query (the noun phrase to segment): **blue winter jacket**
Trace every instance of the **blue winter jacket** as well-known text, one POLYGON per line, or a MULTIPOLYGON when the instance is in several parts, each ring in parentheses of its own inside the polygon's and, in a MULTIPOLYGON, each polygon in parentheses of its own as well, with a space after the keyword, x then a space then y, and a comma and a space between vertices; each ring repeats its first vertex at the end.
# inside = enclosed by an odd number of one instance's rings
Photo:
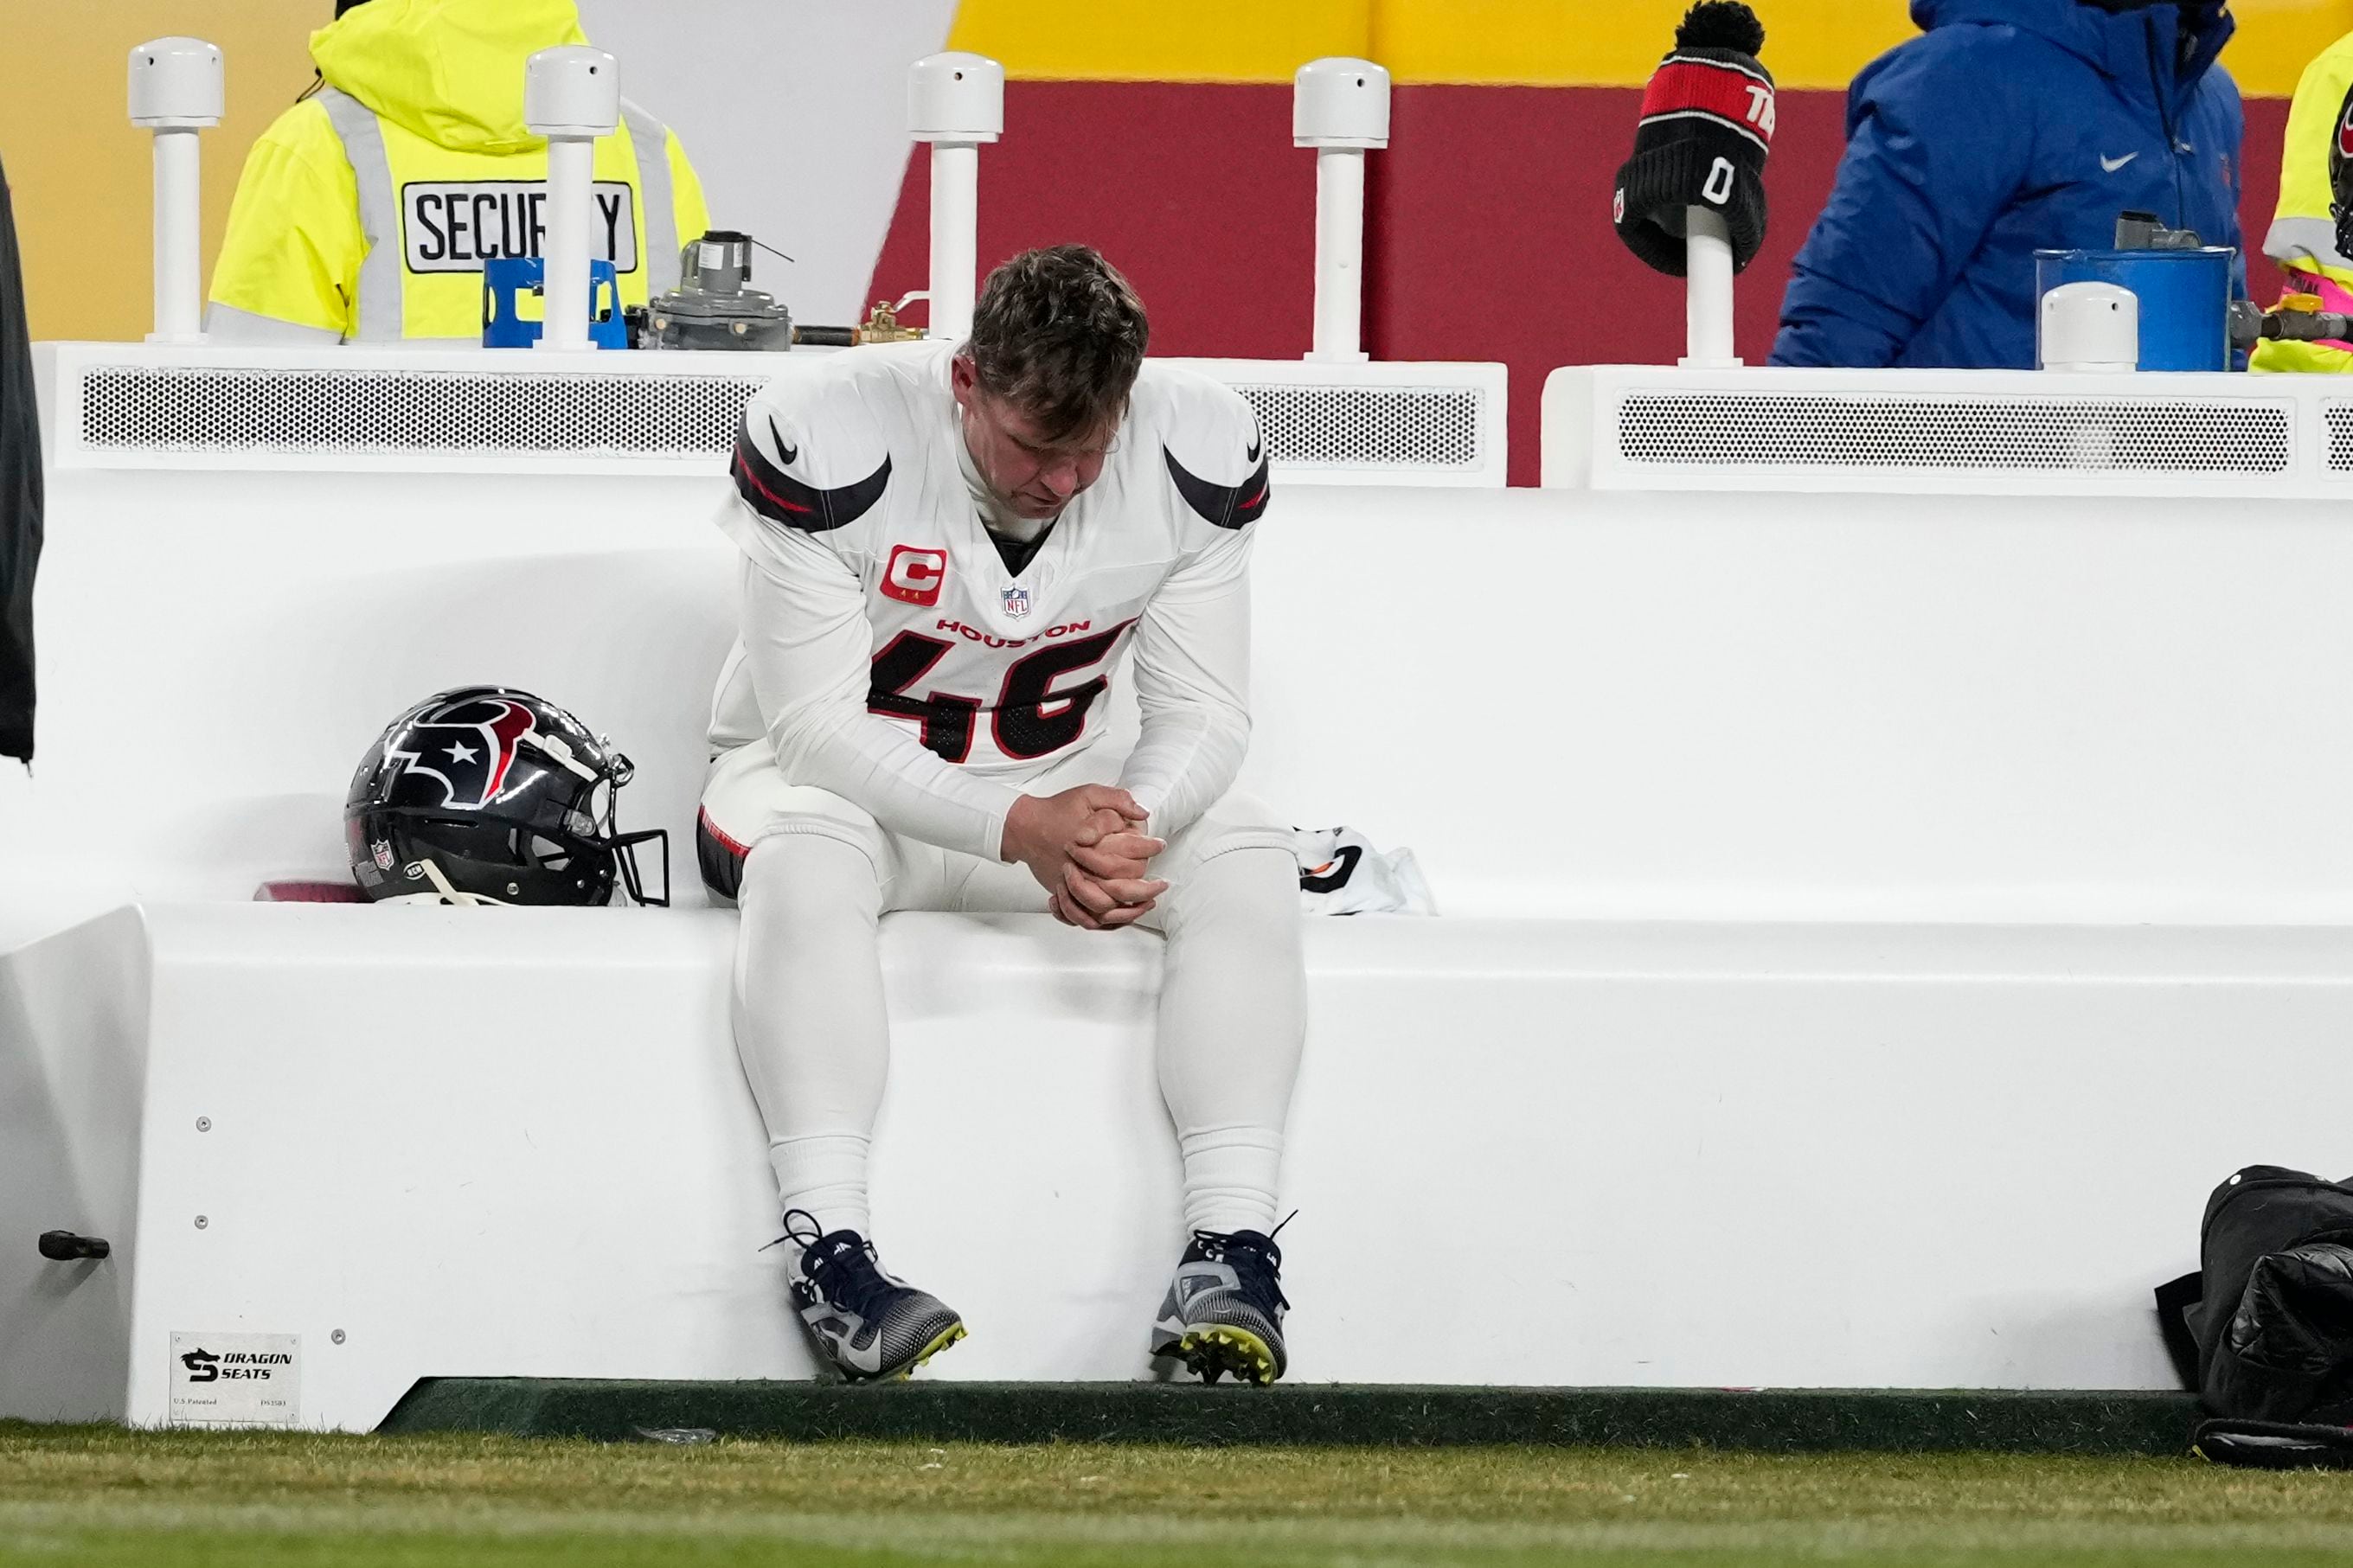
POLYGON ((1870 63, 1850 87, 1846 148, 1831 198, 1796 258, 1771 363, 1800 365, 2032 368, 2035 357, 2034 250, 2112 245, 2117 213, 2138 208, 2221 247, 2242 245, 2237 215, 2242 118, 2237 88, 2214 60, 2234 27, 2221 0, 2206 0, 2186 12, 2168 1, 2115 14, 2072 0, 1912 0, 1911 15, 1925 33, 1870 63))

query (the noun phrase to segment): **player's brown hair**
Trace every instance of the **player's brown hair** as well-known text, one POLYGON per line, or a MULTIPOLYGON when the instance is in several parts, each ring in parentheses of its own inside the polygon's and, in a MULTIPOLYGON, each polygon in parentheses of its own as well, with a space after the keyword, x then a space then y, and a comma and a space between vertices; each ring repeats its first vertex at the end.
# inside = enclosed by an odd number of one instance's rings
POLYGON ((971 363, 979 386, 1018 406, 1052 441, 1077 440, 1118 423, 1138 374, 1149 335, 1145 312, 1123 274, 1090 246, 1069 244, 1025 252, 1009 258, 989 273, 976 304, 970 336, 961 351, 971 363))

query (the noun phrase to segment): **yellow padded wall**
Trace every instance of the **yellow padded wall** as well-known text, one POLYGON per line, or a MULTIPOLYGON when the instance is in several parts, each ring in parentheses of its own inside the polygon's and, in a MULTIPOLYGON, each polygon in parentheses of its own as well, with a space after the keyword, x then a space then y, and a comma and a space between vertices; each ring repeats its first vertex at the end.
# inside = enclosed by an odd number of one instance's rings
MULTIPOLYGON (((950 43, 999 58, 1017 79, 1282 81, 1304 60, 1326 54, 1365 54, 1388 67, 1397 81, 1630 86, 1646 81, 1689 0, 962 0, 950 43)), ((1765 58, 1785 88, 1842 89, 1862 64, 1914 34, 1906 0, 1756 0, 1770 36, 1765 58)), ((2224 58, 2248 96, 2288 96, 2307 59, 2353 26, 2353 0, 2234 0, 2240 30, 2224 58)))
POLYGON ((1013 79, 1119 80, 1288 81, 1299 65, 1324 55, 1365 56, 1369 48, 1371 0, 961 0, 948 45, 998 58, 1013 79))
POLYGON ((227 113, 221 126, 202 133, 204 258, 208 280, 238 173, 249 144, 312 79, 307 47, 310 31, 332 18, 332 0, 0 0, 0 161, 5 161, 23 251, 31 331, 36 339, 137 340, 152 324, 152 142, 126 119, 127 59, 132 47, 156 37, 185 34, 204 37, 225 51, 227 113))

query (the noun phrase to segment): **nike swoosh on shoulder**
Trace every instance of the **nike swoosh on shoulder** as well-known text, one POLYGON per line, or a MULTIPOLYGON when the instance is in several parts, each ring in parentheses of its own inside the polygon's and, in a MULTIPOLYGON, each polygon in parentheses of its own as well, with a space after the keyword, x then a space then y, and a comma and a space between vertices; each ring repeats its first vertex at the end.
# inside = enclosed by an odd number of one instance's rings
POLYGON ((2112 159, 2105 155, 2100 156, 2099 161, 2104 171, 2112 174, 2135 160, 2138 155, 2139 151, 2136 150, 2117 158, 2112 159))
POLYGON ((797 447, 780 444, 779 452, 781 462, 786 465, 793 464, 797 458, 797 447))

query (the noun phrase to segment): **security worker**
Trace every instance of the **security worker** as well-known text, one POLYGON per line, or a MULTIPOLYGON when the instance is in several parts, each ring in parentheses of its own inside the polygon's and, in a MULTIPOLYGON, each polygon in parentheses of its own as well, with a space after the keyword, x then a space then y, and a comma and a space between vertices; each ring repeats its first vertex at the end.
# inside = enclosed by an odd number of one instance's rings
MULTIPOLYGON (((586 43, 571 0, 339 0, 336 19, 310 38, 322 85, 275 121, 249 153, 214 276, 206 329, 217 342, 300 344, 427 339, 480 341, 483 259, 538 254, 544 229, 546 143, 522 122, 526 59, 543 47, 586 43)), ((638 304, 677 285, 679 247, 709 226, 701 185, 676 136, 625 99, 619 130, 595 143, 591 254, 615 263, 623 304, 638 304)))
MULTIPOLYGON (((2330 160, 2348 89, 2353 89, 2353 32, 2331 43, 2303 72, 2292 101, 2283 150, 2279 201, 2263 250, 2284 270, 2283 298, 2300 295, 2317 302, 2308 308, 2333 312, 2353 312, 2353 260, 2339 252, 2332 210, 2330 160)), ((2353 372, 2353 343, 2266 341, 2254 349, 2251 368, 2263 371, 2353 372)))

